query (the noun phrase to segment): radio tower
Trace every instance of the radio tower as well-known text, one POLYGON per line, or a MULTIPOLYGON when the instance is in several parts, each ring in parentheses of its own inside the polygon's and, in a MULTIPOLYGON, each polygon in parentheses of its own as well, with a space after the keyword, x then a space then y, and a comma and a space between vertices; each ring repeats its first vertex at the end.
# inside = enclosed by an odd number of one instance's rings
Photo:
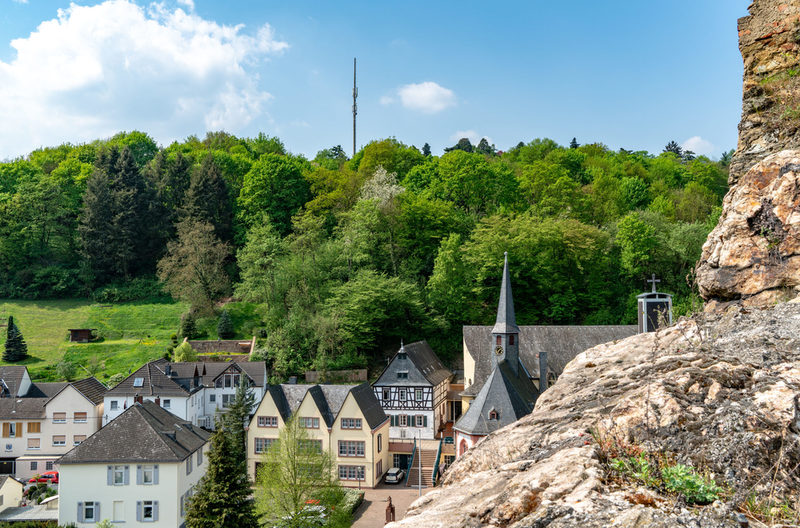
POLYGON ((355 156, 356 150, 356 125, 357 105, 356 101, 358 94, 358 89, 356 85, 356 58, 354 58, 354 62, 353 97, 353 104, 352 108, 353 116, 353 156, 355 156))

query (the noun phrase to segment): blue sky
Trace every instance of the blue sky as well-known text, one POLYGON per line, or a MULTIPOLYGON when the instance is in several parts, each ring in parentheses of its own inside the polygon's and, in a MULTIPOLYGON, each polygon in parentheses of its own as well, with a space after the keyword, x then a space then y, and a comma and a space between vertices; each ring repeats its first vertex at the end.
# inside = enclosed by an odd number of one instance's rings
POLYGON ((658 152, 673 139, 713 158, 734 147, 741 108, 741 59, 737 46, 736 18, 746 15, 747 0, 721 0, 522 2, 460 2, 230 1, 185 0, 154 3, 123 0, 69 2, 0 0, 0 147, 0 159, 21 155, 39 146, 86 141, 135 128, 149 133, 162 144, 219 128, 238 135, 253 135, 260 131, 280 137, 291 151, 312 157, 320 149, 339 144, 351 151, 351 110, 352 58, 359 57, 358 143, 391 136, 419 147, 428 141, 436 154, 462 136, 487 137, 502 150, 537 137, 550 137, 565 145, 574 136, 581 142, 602 142, 611 147, 658 152))

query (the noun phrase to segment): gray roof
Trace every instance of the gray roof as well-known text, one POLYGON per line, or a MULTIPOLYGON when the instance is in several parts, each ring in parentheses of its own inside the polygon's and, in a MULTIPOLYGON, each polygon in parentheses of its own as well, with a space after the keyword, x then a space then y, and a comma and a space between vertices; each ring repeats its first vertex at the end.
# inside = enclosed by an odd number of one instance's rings
POLYGON ((451 372, 444 366, 428 343, 424 340, 401 346, 400 350, 393 356, 390 362, 373 385, 378 386, 413 386, 428 385, 435 386, 452 376, 451 372), (407 378, 399 379, 397 375, 399 371, 408 372, 407 378), (407 359, 401 359, 397 354, 406 352, 407 359))
POLYGON ((101 404, 106 388, 93 377, 71 383, 65 382, 44 382, 32 383, 26 394, 21 397, 0 397, 0 418, 7 420, 24 419, 39 419, 45 417, 45 405, 54 397, 60 393, 70 385, 72 385, 95 405, 101 404))
POLYGON ((149 362, 138 369, 105 394, 108 396, 133 396, 137 395, 150 396, 188 396, 191 391, 164 374, 163 368, 168 362, 161 360, 149 362), (136 378, 142 378, 142 386, 138 387, 133 386, 136 378))
POLYGON ((508 264, 508 255, 506 251, 504 255, 504 266, 496 322, 491 333, 502 334, 519 333, 519 329, 516 323, 514 306, 508 264))
POLYGON ((188 390, 193 390, 197 377, 202 385, 206 387, 214 387, 216 379, 230 369, 244 374, 249 377, 255 387, 263 387, 266 382, 266 367, 264 361, 218 361, 212 362, 197 361, 193 362, 176 362, 170 363, 166 362, 159 364, 158 368, 176 382, 188 390))
POLYGON ((519 419, 532 411, 538 395, 537 389, 521 369, 516 373, 507 361, 503 360, 491 372, 475 398, 465 413, 456 423, 454 428, 467 434, 486 435, 519 419), (489 420, 489 413, 493 410, 498 413, 498 419, 489 420))
MULTIPOLYGON (((547 352, 548 369, 556 375, 560 375, 567 363, 580 353, 599 344, 626 338, 637 333, 639 328, 635 325, 623 325, 615 326, 519 326, 519 355, 521 361, 532 378, 539 379, 539 352, 547 352)), ((475 362, 475 374, 471 384, 464 389, 464 395, 476 395, 491 371, 492 332, 493 328, 489 326, 463 326, 463 344, 475 362)))
POLYGON ((27 371, 27 366, 8 365, 0 366, 0 380, 6 386, 3 390, 6 388, 15 395, 19 395, 19 388, 24 375, 27 371))
MULTIPOLYGON (((89 377, 71 383, 71 385, 96 406, 102 403, 105 393, 109 390, 103 384, 93 377, 89 377)), ((53 395, 53 397, 62 391, 69 384, 64 384, 63 388, 53 395)), ((37 388, 44 384, 38 383, 37 388)))
POLYGON ((58 510, 49 508, 44 504, 30 506, 18 506, 8 507, 0 511, 0 521, 7 522, 38 521, 58 521, 58 510))
POLYGON ((57 464, 102 463, 181 462, 204 445, 210 439, 210 433, 172 414, 153 402, 145 401, 131 406, 121 414, 58 460, 57 464))
POLYGON ((373 429, 388 419, 369 384, 363 383, 359 385, 299 384, 269 385, 266 392, 271 395, 283 419, 287 420, 296 412, 306 394, 310 393, 325 422, 326 426, 330 428, 341 410, 348 394, 352 393, 354 398, 371 429, 373 429))

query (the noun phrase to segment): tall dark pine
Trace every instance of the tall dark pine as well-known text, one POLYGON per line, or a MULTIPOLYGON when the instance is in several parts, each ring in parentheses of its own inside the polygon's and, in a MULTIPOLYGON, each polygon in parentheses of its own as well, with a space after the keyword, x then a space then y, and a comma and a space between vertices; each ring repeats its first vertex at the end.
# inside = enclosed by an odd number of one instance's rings
POLYGON ((219 339, 231 339, 234 335, 234 330, 232 321, 229 314, 227 310, 223 310, 219 318, 217 326, 218 335, 219 339))
POLYGON ((227 242, 232 239, 232 204, 228 186, 211 154, 208 154, 204 159, 200 167, 193 172, 190 185, 186 192, 182 212, 182 219, 190 218, 199 222, 206 222, 214 226, 215 233, 220 240, 227 242))
POLYGON ((423 146, 422 151, 423 156, 428 157, 432 156, 431 155, 431 149, 430 145, 426 142, 423 146))
POLYGON ((89 273, 88 282, 94 285, 105 283, 112 279, 115 267, 113 254, 108 250, 113 242, 113 210, 111 206, 111 196, 107 175, 99 163, 87 181, 87 187, 83 199, 83 205, 78 228, 80 243, 80 250, 89 273))
POLYGON ((7 330, 7 336, 2 359, 7 362, 17 362, 27 358, 27 346, 21 333, 15 324, 12 316, 9 316, 7 330))
POLYGON ((186 528, 254 528, 258 526, 253 503, 250 497, 251 491, 245 465, 237 462, 238 450, 234 448, 234 441, 222 426, 218 426, 211 438, 211 448, 208 454, 208 467, 189 502, 185 518, 186 528))
POLYGON ((246 473, 246 437, 245 424, 249 422, 251 412, 255 405, 255 397, 253 392, 249 385, 248 378, 243 372, 233 400, 223 418, 223 425, 229 436, 232 440, 231 450, 233 459, 236 463, 241 465, 242 471, 246 473))
POLYGON ((153 251, 158 257, 162 255, 168 241, 175 239, 176 235, 176 225, 179 220, 179 215, 190 180, 191 172, 191 162, 179 152, 173 160, 169 161, 165 153, 161 150, 147 167, 147 177, 153 190, 154 199, 152 207, 151 226, 153 233, 153 251))
POLYGON ((570 149, 576 149, 580 146, 575 137, 573 137, 570 143, 570 149))

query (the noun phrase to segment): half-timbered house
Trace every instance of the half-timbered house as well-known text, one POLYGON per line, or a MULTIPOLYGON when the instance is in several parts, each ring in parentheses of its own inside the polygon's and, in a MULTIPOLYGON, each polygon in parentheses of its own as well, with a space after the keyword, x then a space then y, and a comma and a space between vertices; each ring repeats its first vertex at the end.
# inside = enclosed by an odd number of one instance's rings
POLYGON ((403 346, 398 350, 372 387, 386 414, 390 417, 390 437, 399 439, 408 438, 434 439, 444 427, 446 419, 446 405, 447 393, 452 374, 442 363, 426 341, 420 341, 403 346))

